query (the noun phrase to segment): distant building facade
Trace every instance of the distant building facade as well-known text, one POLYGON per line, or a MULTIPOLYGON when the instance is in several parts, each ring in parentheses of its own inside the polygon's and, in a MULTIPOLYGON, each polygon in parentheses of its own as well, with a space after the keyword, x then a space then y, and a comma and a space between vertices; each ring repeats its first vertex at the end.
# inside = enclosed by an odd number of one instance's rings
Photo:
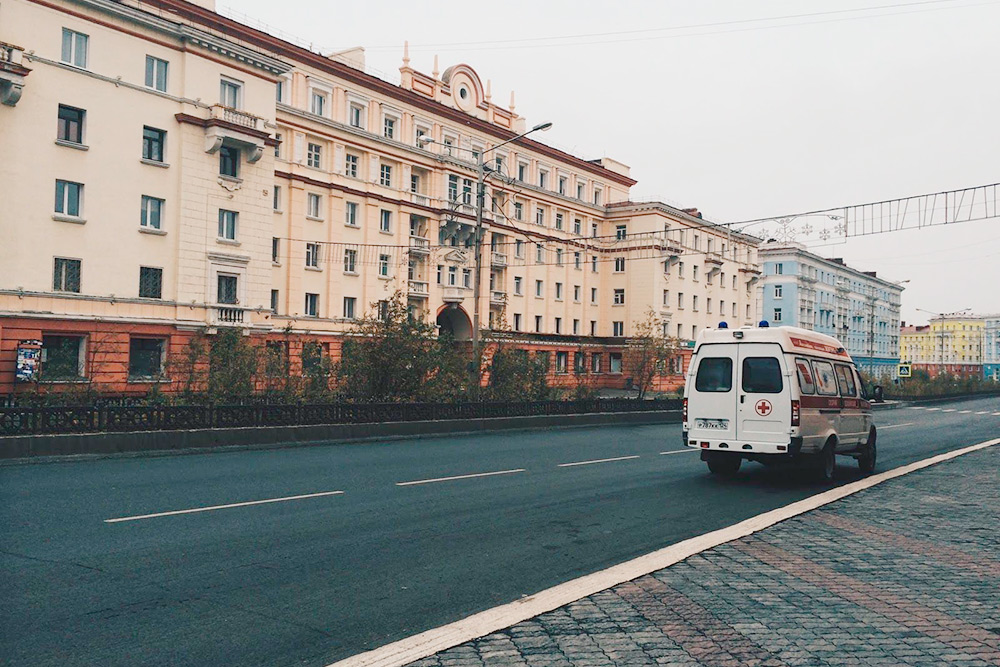
POLYGON ((911 363, 915 369, 925 370, 932 378, 943 373, 954 376, 967 378, 982 377, 989 380, 1000 380, 1000 315, 945 315, 930 319, 930 324, 904 327, 901 339, 901 357, 903 361, 911 363))
POLYGON ((900 357, 900 309, 902 285, 879 278, 874 272, 864 272, 845 265, 842 260, 824 258, 808 251, 801 244, 769 242, 760 246, 759 255, 764 275, 758 284, 761 317, 776 325, 798 326, 835 337, 843 342, 857 365, 863 371, 881 377, 895 377, 900 357))
MULTIPOLYGON (((214 13, 211 0, 11 1, 0 7, 0 162, 9 170, 0 220, 0 394, 18 391, 18 370, 27 378, 33 352, 50 384, 92 383, 111 393, 145 393, 154 382, 167 391, 177 388, 165 373, 194 335, 236 327, 256 342, 286 343, 291 373, 299 372, 303 342, 318 342, 333 361, 340 358, 342 338, 371 305, 400 292, 412 312, 462 340, 470 338, 473 314, 477 163, 482 155, 491 170, 484 203, 483 276, 479 298, 484 337, 501 327, 523 348, 551 356, 552 383, 572 384, 574 372, 588 374, 596 387, 623 385, 622 346, 651 311, 665 334, 687 340, 722 319, 739 326, 756 320, 757 239, 710 223, 694 210, 630 201, 630 168, 609 158, 587 160, 545 145, 536 134, 492 150, 529 127, 513 106, 496 104, 490 86, 465 64, 426 74, 412 69, 405 53, 397 86, 364 72, 363 50, 323 56, 214 13), (29 154, 32 169, 12 171, 29 154)), ((682 365, 658 387, 681 382, 682 365)))
POLYGON ((983 371, 985 379, 1000 382, 1000 313, 984 316, 983 337, 982 349, 983 353, 983 371))

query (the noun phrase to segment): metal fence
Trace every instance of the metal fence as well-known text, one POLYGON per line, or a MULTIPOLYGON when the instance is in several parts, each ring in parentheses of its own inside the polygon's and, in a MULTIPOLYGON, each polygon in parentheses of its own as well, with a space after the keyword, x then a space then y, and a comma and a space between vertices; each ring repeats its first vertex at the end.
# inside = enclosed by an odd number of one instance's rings
POLYGON ((592 399, 564 401, 436 403, 387 404, 383 403, 340 403, 308 405, 184 405, 180 406, 110 405, 47 407, 0 407, 0 436, 77 433, 154 431, 275 426, 356 424, 437 420, 458 420, 545 415, 569 415, 595 413, 627 413, 681 409, 680 399, 637 400, 633 399, 592 399))

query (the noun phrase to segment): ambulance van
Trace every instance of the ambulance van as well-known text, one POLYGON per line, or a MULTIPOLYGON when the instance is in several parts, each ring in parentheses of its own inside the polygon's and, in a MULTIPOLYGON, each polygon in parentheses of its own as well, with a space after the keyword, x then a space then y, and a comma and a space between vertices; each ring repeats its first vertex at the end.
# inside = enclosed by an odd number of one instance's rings
POLYGON ((757 327, 727 328, 724 322, 716 329, 704 329, 697 339, 684 390, 683 413, 684 446, 701 449, 701 457, 713 474, 735 475, 744 459, 769 464, 788 462, 804 464, 813 469, 821 480, 833 479, 836 455, 853 456, 864 474, 872 474, 876 463, 876 430, 869 401, 851 357, 836 338, 794 327, 771 327, 764 321, 757 327))

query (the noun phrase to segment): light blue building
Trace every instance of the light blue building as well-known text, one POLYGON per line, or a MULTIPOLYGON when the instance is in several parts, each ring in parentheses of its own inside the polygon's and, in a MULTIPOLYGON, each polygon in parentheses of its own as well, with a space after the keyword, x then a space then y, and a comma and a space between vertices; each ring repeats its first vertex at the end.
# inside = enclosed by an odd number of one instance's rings
POLYGON ((859 271, 844 264, 843 260, 823 258, 807 251, 803 245, 795 243, 778 243, 773 241, 759 246, 759 258, 763 271, 758 287, 758 310, 762 318, 776 325, 796 326, 833 336, 842 341, 860 370, 885 378, 896 377, 899 355, 901 285, 878 277, 874 272, 859 271))
POLYGON ((984 324, 982 350, 983 371, 985 379, 1000 382, 1000 314, 984 315, 984 324))

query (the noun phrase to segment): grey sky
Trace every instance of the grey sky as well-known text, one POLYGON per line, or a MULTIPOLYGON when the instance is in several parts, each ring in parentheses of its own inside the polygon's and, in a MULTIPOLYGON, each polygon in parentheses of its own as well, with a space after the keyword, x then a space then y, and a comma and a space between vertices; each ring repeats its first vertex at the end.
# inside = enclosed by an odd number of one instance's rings
MULTIPOLYGON (((726 222, 779 215, 1000 182, 1000 86, 996 85, 1000 51, 1000 0, 938 0, 919 5, 890 7, 915 0, 692 0, 590 2, 506 0, 502 3, 452 3, 387 0, 374 4, 302 0, 286 3, 244 0, 230 7, 325 49, 366 46, 368 66, 397 78, 404 40, 410 40, 412 67, 430 73, 437 52, 441 68, 463 61, 492 83, 494 101, 505 105, 513 88, 517 110, 530 124, 550 120, 555 126, 539 139, 585 158, 608 156, 632 166, 635 198, 655 197, 674 204, 697 207, 713 220, 726 222), (552 37, 724 23, 728 25, 570 39, 552 37), (743 23, 731 22, 820 12, 842 13, 743 23), (843 10, 885 7, 860 13, 843 10)), ((866 237, 814 249, 819 255, 842 256, 855 267, 894 280, 910 280, 903 295, 903 319, 910 323, 931 317, 914 309, 1000 311, 1000 220, 866 237)))

